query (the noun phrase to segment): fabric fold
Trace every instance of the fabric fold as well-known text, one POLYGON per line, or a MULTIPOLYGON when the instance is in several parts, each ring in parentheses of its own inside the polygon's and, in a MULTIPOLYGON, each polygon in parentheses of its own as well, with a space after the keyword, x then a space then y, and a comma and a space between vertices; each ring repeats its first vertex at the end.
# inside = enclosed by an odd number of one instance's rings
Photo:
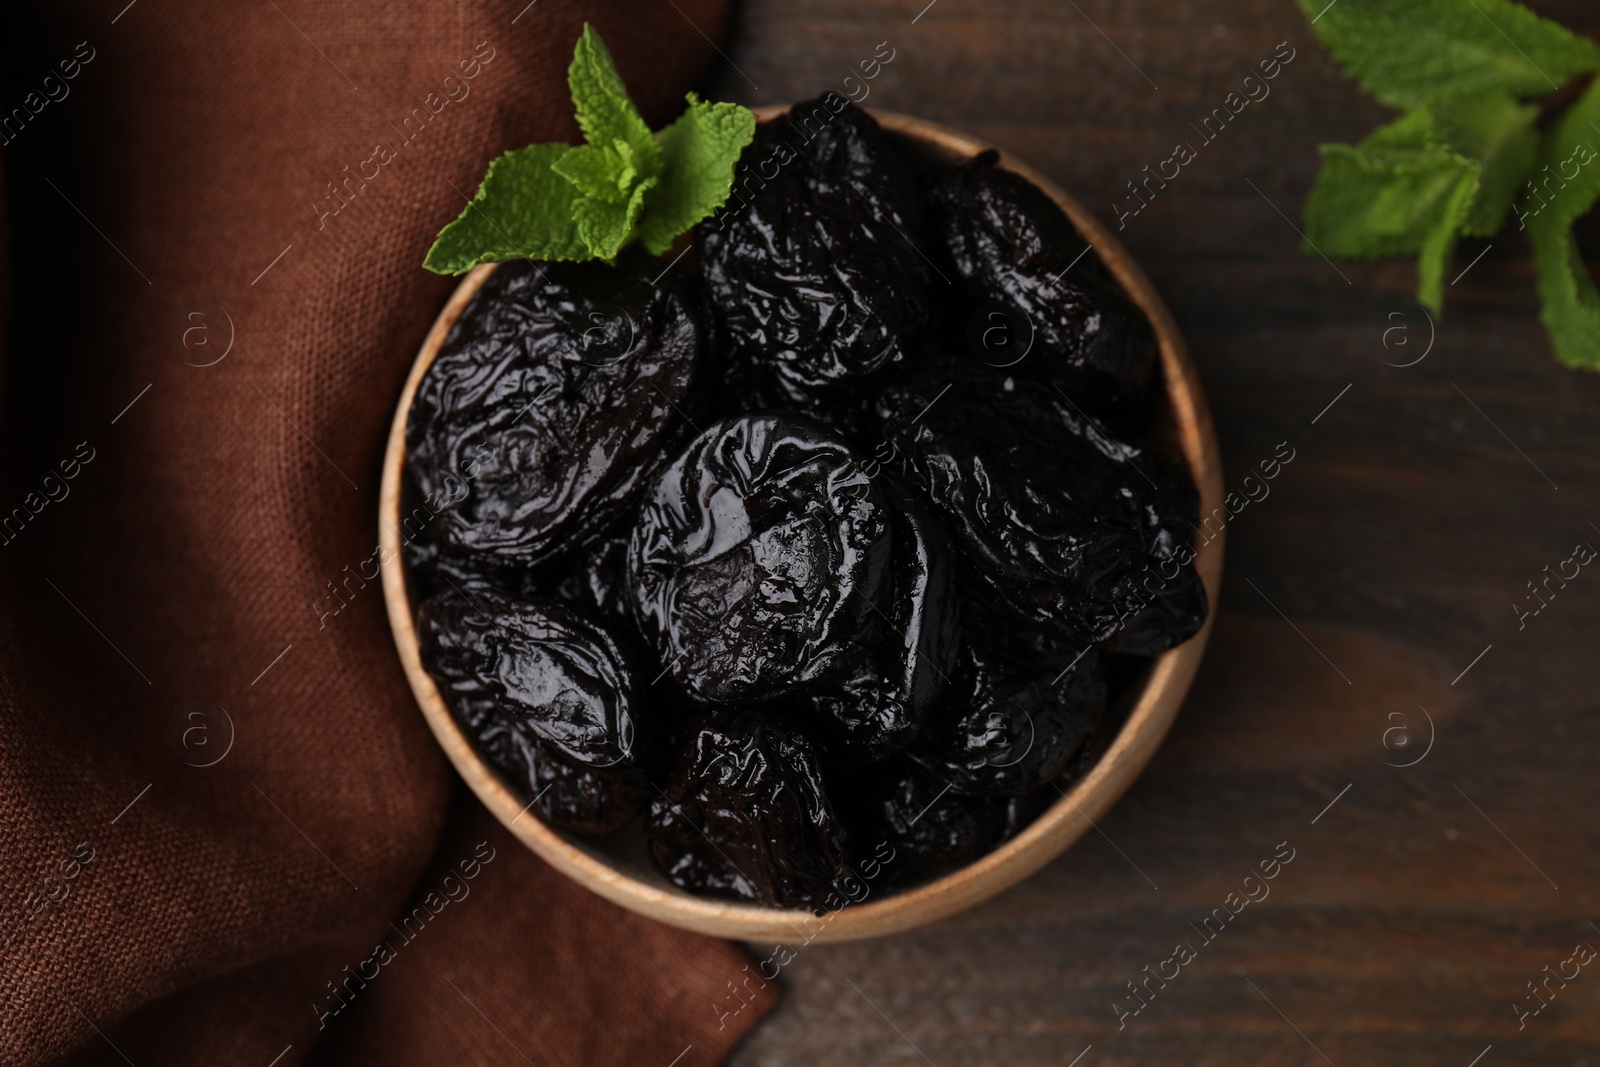
POLYGON ((736 948, 638 921, 570 884, 516 845, 465 797, 447 823, 455 782, 401 675, 372 571, 379 459, 401 382, 451 283, 419 268, 434 233, 458 212, 495 154, 538 140, 576 139, 564 71, 584 20, 601 30, 647 119, 665 121, 712 57, 729 14, 722 0, 686 0, 647 11, 619 2, 319 4, 296 0, 244 6, 113 1, 84 9, 34 8, 14 13, 3 160, 8 238, 0 527, 0 1062, 307 1062, 506 1062, 503 1039, 441 982, 448 976, 539 1064, 639 1061, 715 1062, 738 1038, 690 993, 744 964, 736 948), (453 903, 340 1015, 322 1024, 329 982, 363 961, 432 876, 485 840, 498 853, 464 901, 453 903))

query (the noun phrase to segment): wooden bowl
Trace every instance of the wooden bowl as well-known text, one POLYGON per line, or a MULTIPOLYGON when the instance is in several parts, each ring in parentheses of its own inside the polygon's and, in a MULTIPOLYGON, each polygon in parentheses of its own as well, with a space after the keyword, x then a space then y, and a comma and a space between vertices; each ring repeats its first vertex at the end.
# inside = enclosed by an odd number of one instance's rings
MULTIPOLYGON (((819 918, 804 910, 774 908, 696 897, 672 885, 650 865, 637 823, 603 839, 580 839, 551 828, 523 808, 525 803, 474 750, 420 662, 412 599, 400 554, 400 516, 407 416, 419 383, 459 315, 494 267, 475 268, 460 284, 427 335, 400 398, 383 461, 378 527, 384 548, 383 589, 399 656, 424 716, 450 760, 479 798, 519 840, 567 876, 623 907, 675 926, 714 935, 760 941, 794 939, 840 941, 883 935, 919 926, 976 904, 1020 882, 1063 852, 1111 808, 1149 761, 1173 721, 1199 664, 1216 612, 1223 561, 1223 536, 1197 546, 1196 566, 1208 593, 1211 613, 1203 629, 1187 642, 1155 659, 1141 681, 1136 683, 1098 742, 1104 750, 1094 765, 1057 803, 1013 839, 960 871, 901 892, 877 892, 869 881, 865 899, 819 918)), ((1213 424, 1198 374, 1171 315, 1149 280, 1103 224, 1084 207, 1026 164, 1002 155, 1002 166, 1029 179, 1059 204, 1123 288, 1148 316, 1159 343, 1166 402, 1159 431, 1182 453, 1199 490, 1202 516, 1222 506, 1223 482, 1213 424)), ((875 118, 910 159, 956 162, 989 147, 965 135, 909 116, 874 111, 875 118)), ((758 113, 764 122, 782 111, 771 107, 758 113)))

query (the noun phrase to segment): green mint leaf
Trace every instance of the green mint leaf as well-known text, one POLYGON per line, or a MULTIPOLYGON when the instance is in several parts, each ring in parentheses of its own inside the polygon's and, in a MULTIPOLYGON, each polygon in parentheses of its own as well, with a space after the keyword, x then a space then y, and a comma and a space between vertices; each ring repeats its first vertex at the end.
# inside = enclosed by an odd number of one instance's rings
POLYGON ((1443 274, 1479 184, 1480 165, 1452 151, 1441 140, 1439 129, 1428 111, 1417 111, 1379 129, 1358 146, 1322 145, 1324 167, 1306 203, 1307 240, 1326 255, 1362 259, 1419 254, 1419 302, 1437 312, 1442 304, 1443 274))
POLYGON ((494 160, 472 201, 458 218, 445 227, 426 256, 424 267, 439 274, 460 274, 482 263, 525 258, 548 260, 579 260, 593 258, 572 215, 577 198, 574 186, 551 169, 570 150, 570 145, 541 144, 510 152, 494 160))
POLYGON ((574 147, 552 166, 554 171, 571 182, 581 196, 616 202, 626 202, 641 179, 629 152, 618 149, 585 145, 574 147))
POLYGON ((573 204, 573 215, 580 237, 594 257, 609 261, 614 259, 623 246, 636 237, 636 226, 643 208, 645 196, 655 186, 657 179, 651 178, 635 184, 626 200, 616 200, 582 196, 573 204))
POLYGON ((603 150, 616 151, 619 144, 625 145, 629 163, 642 180, 659 177, 661 170, 661 153, 656 139, 632 102, 604 44, 596 31, 585 23, 568 72, 568 80, 578 123, 590 145, 603 150))
POLYGON ((1594 371, 1600 369, 1600 294, 1586 268, 1570 229, 1536 221, 1529 224, 1530 237, 1538 270, 1538 288, 1542 303, 1540 317, 1547 330, 1558 359, 1566 366, 1594 371))
POLYGON ((1600 46, 1510 0, 1340 0, 1330 5, 1324 0, 1297 0, 1336 60, 1369 92, 1384 103, 1399 108, 1414 108, 1439 95, 1499 91, 1520 98, 1532 98, 1554 91, 1579 74, 1600 69, 1600 46))
POLYGON ((663 165, 662 181, 645 199, 645 214, 640 225, 640 238, 651 254, 661 255, 670 247, 676 237, 709 216, 729 198, 734 178, 735 163, 753 138, 756 123, 754 113, 739 105, 724 103, 705 103, 691 92, 687 111, 659 133, 663 165))
POLYGON ((1551 125, 1542 138, 1532 174, 1525 188, 1518 225, 1531 227, 1536 219, 1563 230, 1592 208, 1600 197, 1600 103, 1600 79, 1596 79, 1551 125))
POLYGON ((1466 171, 1456 180, 1456 184, 1443 198, 1436 221, 1425 237, 1418 258, 1418 302, 1436 314, 1442 313, 1443 303, 1444 273, 1451 262, 1456 244, 1479 186, 1479 179, 1476 171, 1466 171))
POLYGON ((1534 173, 1526 188, 1518 214, 1519 224, 1527 228, 1538 270, 1538 287, 1542 302, 1541 319, 1548 331, 1557 357, 1568 366, 1600 371, 1600 295, 1584 263, 1570 229, 1572 222, 1589 211, 1600 197, 1600 82, 1595 82, 1558 119, 1543 137, 1534 173))
POLYGON ((734 163, 753 136, 755 118, 749 110, 732 104, 706 104, 690 93, 688 111, 658 135, 652 133, 631 101, 600 36, 586 23, 567 74, 579 124, 587 145, 536 145, 495 159, 468 210, 442 230, 424 263, 438 273, 461 273, 482 263, 520 258, 559 260, 614 259, 624 246, 641 239, 654 254, 664 252, 676 237, 725 202, 731 189, 734 163))
POLYGON ((1470 236, 1491 236, 1501 228, 1518 190, 1533 168, 1540 141, 1534 125, 1539 113, 1536 107, 1520 104, 1503 92, 1445 97, 1432 102, 1428 108, 1444 142, 1461 156, 1479 161, 1481 169, 1481 184, 1461 232, 1470 236))

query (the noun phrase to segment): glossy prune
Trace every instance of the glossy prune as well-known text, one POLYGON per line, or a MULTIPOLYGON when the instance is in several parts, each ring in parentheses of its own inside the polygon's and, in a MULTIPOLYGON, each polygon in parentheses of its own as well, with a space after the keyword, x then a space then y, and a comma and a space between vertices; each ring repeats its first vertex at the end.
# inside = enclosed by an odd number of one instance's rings
POLYGON ((682 753, 666 790, 653 797, 646 823, 647 843, 656 865, 675 883, 692 892, 788 907, 815 906, 829 897, 836 882, 846 874, 845 834, 829 800, 813 743, 782 718, 721 711, 705 716, 682 753))
POLYGON ((642 507, 629 547, 628 570, 635 616, 665 670, 695 699, 714 704, 775 699, 838 681, 853 668, 881 628, 880 600, 888 584, 892 524, 881 496, 843 441, 809 419, 787 415, 760 415, 728 420, 709 427, 669 464, 642 507))
POLYGON ((467 598, 480 591, 526 597, 539 595, 541 583, 539 573, 523 568, 500 566, 491 558, 434 547, 434 552, 426 572, 429 595, 467 598))
POLYGON ((1206 619, 1206 595, 1188 558, 1198 497, 1184 467, 1151 449, 1146 432, 1158 373, 1152 328, 1050 197, 983 154, 953 168, 916 156, 921 190, 876 121, 831 93, 763 125, 738 168, 732 199, 698 227, 685 271, 657 263, 499 266, 461 316, 423 381, 409 419, 405 550, 424 662, 472 743, 554 827, 608 833, 645 811, 645 846, 666 877, 690 892, 786 907, 830 908, 969 865, 1019 832, 1103 752, 1109 688, 1129 686, 1151 656, 1192 636, 1206 619))
POLYGON ((557 597, 578 607, 582 612, 611 626, 632 630, 631 601, 627 576, 627 549, 629 530, 605 536, 590 545, 575 557, 562 561, 567 564, 566 571, 556 584, 554 592, 557 597))
POLYGON ((933 878, 967 866, 1019 832, 1060 795, 1050 788, 1016 796, 960 796, 934 773, 903 757, 875 768, 873 776, 851 791, 852 812, 849 825, 853 850, 894 857, 883 864, 891 880, 900 883, 933 878))
POLYGON ((1104 645, 1108 650, 1153 655, 1179 644, 1199 630, 1206 615, 1206 594, 1189 559, 1198 498, 1185 470, 1153 450, 1105 435, 1053 386, 1006 375, 970 361, 951 360, 889 387, 879 402, 897 461, 942 519, 947 533, 987 590, 1018 617, 1070 641, 1104 645))
POLYGON ((701 338, 689 301, 671 271, 652 283, 655 265, 545 264, 514 262, 499 265, 466 308, 421 381, 407 424, 408 472, 425 498, 437 504, 436 538, 443 546, 492 556, 504 563, 534 564, 583 543, 618 516, 684 420, 678 408, 687 397, 701 338))
POLYGON ((1046 194, 1018 175, 1000 169, 996 152, 985 152, 927 182, 929 232, 948 255, 974 304, 992 303, 1021 319, 1010 326, 1029 337, 1034 348, 1016 372, 1025 374, 1042 364, 1072 393, 1085 393, 1128 409, 1140 405, 1149 393, 1156 367, 1156 348, 1150 324, 1142 311, 1118 291, 1071 222, 1046 194))
POLYGON ((1093 648, 1075 650, 1039 632, 986 612, 974 623, 974 632, 964 644, 952 685, 911 748, 910 755, 957 793, 978 795, 1013 794, 1035 789, 1059 778, 1091 738, 1106 709, 1108 694, 1103 658, 1093 648))
POLYGON ((805 404, 816 390, 881 370, 907 357, 909 339, 927 322, 929 264, 914 243, 921 239, 921 208, 914 182, 872 117, 831 92, 759 127, 737 170, 732 197, 716 216, 696 228, 696 250, 704 282, 716 310, 722 340, 755 371, 754 388, 771 390, 790 404, 805 404))
POLYGON ((887 628, 879 645, 843 683, 808 699, 811 712, 837 728, 818 732, 835 761, 845 764, 883 760, 909 743, 950 680, 961 638, 952 566, 943 536, 923 505, 908 491, 889 485, 887 495, 895 514, 889 602, 882 619, 887 628))
POLYGON ((604 833, 627 822, 641 812, 649 790, 637 717, 638 688, 626 654, 608 633, 558 605, 525 600, 479 586, 459 596, 447 595, 426 601, 416 613, 422 663, 439 686, 448 705, 492 762, 530 791, 546 821, 563 829, 604 833))

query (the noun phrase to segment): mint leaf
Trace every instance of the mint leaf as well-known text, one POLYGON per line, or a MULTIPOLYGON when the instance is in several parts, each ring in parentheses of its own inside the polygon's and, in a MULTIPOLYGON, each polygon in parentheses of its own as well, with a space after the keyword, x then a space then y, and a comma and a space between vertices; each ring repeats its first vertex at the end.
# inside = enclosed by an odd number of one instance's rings
POLYGON ((644 217, 640 227, 641 240, 652 254, 660 255, 668 249, 676 237, 710 215, 728 199, 734 179, 734 168, 744 148, 753 140, 755 115, 745 107, 724 103, 705 103, 691 92, 687 111, 659 133, 663 165, 662 182, 646 197, 644 217))
POLYGON ((1382 102, 1398 108, 1416 107, 1439 95, 1499 91, 1518 98, 1536 97, 1556 90, 1577 75, 1600 69, 1600 46, 1510 0, 1340 0, 1330 6, 1325 0, 1296 0, 1336 59, 1364 88, 1382 102))
POLYGON ((556 173, 571 182, 579 197, 573 204, 573 217, 578 233, 594 257, 610 260, 635 236, 646 193, 658 183, 663 167, 661 146, 635 108, 599 35, 586 23, 569 68, 569 83, 579 123, 589 144, 574 148, 553 165, 556 173))
POLYGON ((1443 274, 1479 184, 1479 165, 1446 147, 1431 114, 1419 110, 1377 130, 1358 146, 1323 145, 1324 166, 1305 206, 1308 241, 1327 255, 1364 259, 1419 254, 1419 302, 1437 312, 1442 302, 1443 274))
POLYGON ((657 179, 653 178, 635 184, 627 198, 615 200, 581 196, 573 205, 573 215, 580 236, 594 257, 609 261, 614 259, 622 247, 635 236, 635 226, 639 219, 647 192, 655 186, 657 179))
POLYGON ((1558 359, 1569 367, 1600 371, 1600 295, 1582 259, 1570 229, 1534 222, 1529 228, 1538 274, 1538 288, 1542 303, 1540 317, 1547 330, 1558 359))
POLYGON ((1481 183, 1462 230, 1468 236, 1489 236, 1500 230, 1518 189, 1533 167, 1540 143, 1534 125, 1539 113, 1536 107, 1520 104, 1507 94, 1500 92, 1451 96, 1434 101, 1427 107, 1444 142, 1459 154, 1480 163, 1481 183))
POLYGON ((568 80, 579 126, 591 146, 623 156, 642 180, 658 177, 661 171, 661 155, 658 143, 632 102, 604 44, 594 29, 586 23, 574 51, 574 56, 568 72, 568 80))
POLYGON ((656 254, 666 250, 678 235, 725 203, 731 189, 734 164, 754 134, 754 113, 733 104, 706 104, 690 93, 688 111, 656 138, 631 101, 600 36, 586 24, 567 75, 579 124, 588 142, 583 145, 536 145, 495 159, 468 210, 442 230, 424 263, 438 273, 461 273, 481 263, 526 257, 555 260, 614 259, 623 247, 640 238, 656 254))
POLYGON ((620 200, 625 201, 639 179, 638 171, 616 151, 588 145, 574 146, 554 164, 552 169, 571 183, 579 195, 612 201, 620 200))
POLYGON ((1586 267, 1570 229, 1572 222, 1589 211, 1600 197, 1600 91, 1600 82, 1595 82, 1566 110, 1546 133, 1519 214, 1519 222, 1526 226, 1534 251, 1541 302, 1541 320, 1548 330, 1557 357, 1568 366, 1600 371, 1600 295, 1586 267))
POLYGON ((570 149, 570 145, 544 144, 509 152, 493 160, 473 200, 456 220, 445 226, 425 257, 424 267, 439 274, 460 274, 482 263, 525 258, 548 260, 578 260, 592 258, 572 215, 576 197, 574 187, 551 169, 570 149))
POLYGON ((1519 222, 1532 227, 1535 220, 1564 229, 1592 208, 1600 197, 1600 104, 1600 80, 1596 80, 1564 111, 1546 132, 1541 142, 1533 173, 1526 187, 1519 222))
POLYGON ((1418 302, 1436 314, 1442 314, 1444 280, 1443 276, 1451 261, 1457 241, 1479 184, 1477 173, 1467 172, 1443 198, 1437 219, 1425 238, 1418 257, 1418 302))
POLYGON ((1566 365, 1600 371, 1600 293, 1573 237, 1572 223, 1600 201, 1600 82, 1594 81, 1569 105, 1554 99, 1544 105, 1557 110, 1542 137, 1538 131, 1541 111, 1522 102, 1570 85, 1581 75, 1600 71, 1600 46, 1508 0, 1297 0, 1337 60, 1370 92, 1387 105, 1415 110, 1354 146, 1324 145, 1324 167, 1306 205, 1308 243, 1335 255, 1366 258, 1418 253, 1420 301, 1437 311, 1442 295, 1443 272, 1459 233, 1486 237, 1500 229, 1509 210, 1529 235, 1538 269, 1541 315, 1559 359, 1566 365))

